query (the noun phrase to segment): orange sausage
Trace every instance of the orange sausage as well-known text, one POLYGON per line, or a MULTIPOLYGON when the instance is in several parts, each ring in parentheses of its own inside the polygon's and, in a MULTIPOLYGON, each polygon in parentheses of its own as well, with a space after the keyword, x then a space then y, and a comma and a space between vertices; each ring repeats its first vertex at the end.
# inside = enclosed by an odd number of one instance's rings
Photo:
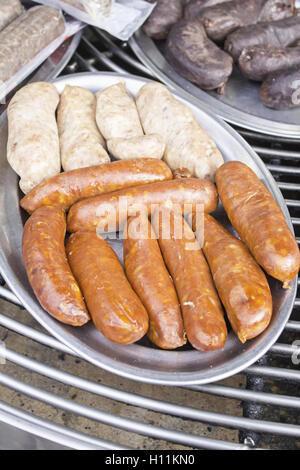
POLYGON ((181 312, 178 299, 174 285, 164 263, 156 237, 151 225, 146 215, 140 217, 129 217, 124 233, 126 234, 123 239, 125 272, 133 288, 141 300, 149 315, 150 325, 149 323, 148 337, 155 344, 161 348, 166 349, 174 349, 179 347, 186 343, 181 312))
POLYGON ((204 240, 203 251, 208 262, 218 293, 225 308, 230 324, 242 343, 247 340, 255 337, 265 330, 271 320, 272 312, 272 298, 268 282, 264 273, 249 252, 244 243, 232 235, 210 215, 204 213, 204 240))
POLYGON ((116 231, 122 228, 127 219, 128 215, 136 215, 132 212, 136 208, 142 207, 147 210, 149 215, 154 205, 164 204, 169 207, 175 204, 180 206, 182 210, 186 209, 195 210, 197 205, 203 205, 205 212, 212 212, 217 208, 218 198, 215 185, 211 182, 207 180, 202 180, 195 178, 174 179, 175 180, 156 183, 120 190, 110 194, 106 194, 97 196, 80 201, 72 206, 69 212, 67 226, 68 232, 74 232, 83 230, 103 232, 110 231, 116 231))
POLYGON ((216 291, 208 265, 193 232, 180 213, 164 208, 154 213, 153 226, 157 235, 164 260, 173 279, 180 302, 185 330, 189 341, 195 349, 208 351, 222 348, 226 342, 227 331, 222 308, 218 295, 216 291), (164 222, 170 217, 170 237, 163 235, 164 222))
POLYGON ((240 162, 235 161, 225 163, 217 170, 216 177, 217 188, 223 205, 232 224, 256 260, 268 274, 282 282, 284 288, 288 288, 290 280, 295 277, 299 270, 300 256, 298 245, 286 222, 284 215, 272 195, 251 169, 246 165, 240 162))
POLYGON ((163 181, 172 179, 172 172, 166 164, 162 160, 148 158, 125 161, 117 161, 90 167, 83 168, 61 173, 41 183, 30 191, 20 202, 21 207, 29 213, 44 205, 51 205, 62 208, 66 210, 78 200, 104 193, 115 191, 122 188, 141 185, 157 181, 163 181))
POLYGON ((66 220, 64 210, 49 206, 45 206, 36 210, 32 216, 27 220, 24 229, 22 241, 22 249, 23 259, 29 281, 34 291, 37 298, 42 306, 48 313, 61 322, 74 326, 81 326, 88 322, 90 318, 88 313, 80 290, 75 280, 68 263, 65 251, 64 242, 66 230, 66 220))
POLYGON ((94 232, 79 232, 71 235, 67 242, 66 247, 67 254, 71 268, 81 288, 94 324, 103 334, 107 338, 115 343, 126 344, 136 342, 145 335, 148 329, 148 315, 143 305, 131 287, 126 277, 116 254, 106 241, 94 232))

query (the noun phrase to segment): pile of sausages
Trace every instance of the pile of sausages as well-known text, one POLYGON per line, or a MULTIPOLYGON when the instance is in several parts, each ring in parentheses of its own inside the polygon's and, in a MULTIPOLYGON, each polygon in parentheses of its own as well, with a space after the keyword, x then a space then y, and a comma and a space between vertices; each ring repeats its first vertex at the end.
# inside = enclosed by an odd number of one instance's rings
POLYGON ((158 0, 157 5, 143 27, 146 34, 157 40, 165 40, 164 50, 167 59, 177 72, 204 90, 216 90, 220 93, 224 93, 226 84, 232 73, 234 61, 244 76, 251 80, 262 82, 260 96, 263 104, 274 109, 289 109, 300 105, 299 93, 300 73, 300 53, 298 45, 300 38, 300 14, 295 8, 295 0, 190 0, 185 7, 183 0, 158 0))
POLYGON ((31 214, 24 227, 23 242, 23 258, 29 281, 41 305, 56 319, 73 326, 83 326, 91 318, 96 327, 110 340, 117 343, 128 344, 138 341, 146 334, 153 343, 162 349, 175 349, 188 342, 196 349, 203 351, 221 349, 226 342, 227 330, 223 307, 232 328, 242 342, 255 337, 268 327, 272 314, 272 297, 264 271, 283 283, 283 288, 287 288, 299 269, 300 258, 297 243, 286 223, 284 215, 270 193, 251 169, 241 162, 226 162, 216 171, 216 186, 211 181, 195 178, 173 178, 173 173, 163 161, 154 158, 105 163, 96 167, 78 169, 63 173, 43 182, 27 194, 21 201, 21 206, 31 214), (108 227, 112 211, 116 214, 117 230, 124 230, 124 270, 114 251, 100 233, 108 227), (233 226, 242 239, 233 236, 209 214, 218 207, 218 194, 233 226), (131 208, 135 206, 146 208, 143 212, 126 218, 120 208, 119 202, 125 196, 131 208), (200 203, 204 211, 204 242, 201 250, 201 230, 196 222, 196 208, 200 203), (165 215, 170 219, 170 237, 164 237, 162 222, 165 215), (141 228, 138 237, 130 235, 132 226, 138 224, 141 228), (177 237, 174 230, 180 224, 183 228, 181 237, 177 237), (159 207, 149 220, 152 205, 158 203, 159 207), (181 215, 187 204, 190 209, 186 219, 181 215), (70 234, 65 244, 66 231, 70 234), (95 196, 95 180, 98 188, 95 196))

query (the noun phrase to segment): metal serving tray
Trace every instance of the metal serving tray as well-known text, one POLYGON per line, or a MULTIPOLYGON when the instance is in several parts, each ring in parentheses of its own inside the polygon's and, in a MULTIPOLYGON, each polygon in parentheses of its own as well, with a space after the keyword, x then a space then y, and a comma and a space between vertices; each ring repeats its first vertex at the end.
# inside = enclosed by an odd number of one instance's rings
MULTIPOLYGON (((35 319, 53 335, 68 346, 80 356, 104 369, 122 376, 144 382, 171 385, 202 384, 222 379, 236 373, 252 364, 268 350, 281 333, 292 309, 297 287, 297 279, 292 280, 290 290, 283 290, 280 283, 271 278, 270 282, 274 304, 274 311, 271 323, 264 333, 243 345, 230 330, 225 347, 221 350, 213 352, 200 352, 185 346, 179 350, 173 351, 160 350, 151 344, 145 336, 139 343, 131 345, 118 345, 107 340, 91 323, 79 328, 63 325, 47 314, 40 306, 28 282, 21 255, 21 240, 24 222, 27 216, 19 205, 21 194, 18 184, 18 178, 6 160, 7 122, 4 114, 1 118, 0 137, 0 270, 8 285, 35 319)), ((206 113, 203 109, 177 95, 176 96, 192 109, 201 125, 214 139, 226 160, 240 160, 252 168, 269 189, 281 207, 292 230, 292 226, 286 205, 274 180, 262 161, 244 140, 228 125, 206 113)), ((85 73, 66 76, 53 81, 60 93, 66 84, 85 87, 95 92, 123 79, 130 91, 134 96, 141 86, 149 81, 136 76, 110 73, 85 73)), ((224 211, 220 205, 215 215, 231 230, 232 229, 226 220, 224 211)), ((122 261, 122 243, 118 240, 112 240, 111 243, 122 261)))
POLYGON ((164 57, 162 44, 157 43, 143 33, 140 28, 130 40, 129 44, 136 55, 151 71, 155 77, 177 92, 180 91, 196 105, 200 103, 210 112, 226 121, 239 127, 260 133, 300 140, 300 107, 284 111, 271 110, 263 105, 259 96, 260 83, 250 81, 243 76, 235 65, 234 71, 227 83, 225 94, 220 96, 216 91, 208 92, 201 89, 177 73, 164 57))

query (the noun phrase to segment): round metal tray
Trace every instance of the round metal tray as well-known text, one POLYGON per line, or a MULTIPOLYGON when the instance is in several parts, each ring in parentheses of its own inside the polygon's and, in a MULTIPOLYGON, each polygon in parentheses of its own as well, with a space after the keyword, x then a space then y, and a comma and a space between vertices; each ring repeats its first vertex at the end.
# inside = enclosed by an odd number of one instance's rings
MULTIPOLYGON (((225 347, 221 350, 212 352, 200 352, 185 346, 181 350, 169 351, 160 350, 151 344, 145 336, 139 343, 128 345, 119 345, 109 341, 90 323, 80 328, 76 328, 61 324, 46 313, 40 306, 29 284, 22 261, 21 248, 21 241, 24 222, 27 216, 19 205, 21 194, 18 185, 18 177, 10 167, 6 159, 7 125, 6 115, 1 116, 0 140, 0 221, 1 225, 0 238, 0 270, 8 285, 29 312, 53 335, 68 346, 80 356, 104 369, 122 376, 144 382, 171 385, 182 385, 206 383, 222 379, 238 372, 253 363, 267 351, 280 335, 291 312, 296 293, 297 279, 292 280, 290 290, 283 290, 280 283, 271 278, 270 282, 274 304, 274 311, 271 323, 265 332, 258 337, 244 344, 240 343, 235 334, 230 330, 225 347)), ((292 230, 292 226, 285 203, 275 182, 263 163, 246 142, 228 125, 208 114, 202 109, 176 95, 182 101, 191 108, 200 123, 216 142, 226 161, 238 159, 250 166, 267 186, 281 207, 292 230)), ((109 73, 86 73, 66 76, 53 81, 60 93, 66 84, 81 86, 88 88, 94 92, 114 84, 121 79, 125 81, 129 91, 134 95, 147 80, 134 76, 109 73)), ((122 261, 122 241, 112 239, 111 243, 122 261)), ((216 215, 231 231, 232 229, 224 217, 224 209, 219 205, 216 215)))
POLYGON ((237 67, 234 65, 234 71, 227 83, 226 90, 224 95, 220 95, 216 92, 206 92, 190 82, 176 72, 170 64, 165 59, 163 53, 163 44, 159 45, 144 34, 140 28, 130 40, 129 44, 136 55, 151 71, 155 77, 177 92, 180 91, 195 104, 202 103, 205 108, 212 113, 230 123, 245 129, 251 130, 255 132, 294 139, 300 139, 300 107, 284 111, 279 111, 270 109, 264 106, 261 101, 259 95, 260 84, 249 80, 242 76, 237 67))

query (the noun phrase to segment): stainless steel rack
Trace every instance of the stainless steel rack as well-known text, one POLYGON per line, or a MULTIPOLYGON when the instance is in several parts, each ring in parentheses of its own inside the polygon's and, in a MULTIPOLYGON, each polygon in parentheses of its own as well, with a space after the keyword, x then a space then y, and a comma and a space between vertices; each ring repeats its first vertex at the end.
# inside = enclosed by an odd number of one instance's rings
MULTIPOLYGON (((298 293, 293 312, 280 339, 260 361, 239 374, 221 383, 183 388, 146 385, 123 379, 103 371, 75 356, 71 350, 44 331, 21 306, 19 300, 1 283, 0 295, 4 300, 0 317, 0 338, 7 363, 0 366, 0 448, 62 448, 85 449, 240 449, 247 450, 255 448, 298 449, 300 444, 299 408, 300 354, 300 294, 298 293)), ((298 142, 261 135, 238 129, 264 161, 276 180, 286 200, 292 219, 298 243, 300 242, 300 135, 298 142)), ((76 51, 62 73, 109 70, 152 77, 151 72, 138 61, 127 44, 113 40, 107 35, 93 28, 86 28, 76 51)), ((46 77, 53 78, 61 72, 61 66, 46 77)), ((42 77, 46 69, 41 68, 38 77, 42 77)))

